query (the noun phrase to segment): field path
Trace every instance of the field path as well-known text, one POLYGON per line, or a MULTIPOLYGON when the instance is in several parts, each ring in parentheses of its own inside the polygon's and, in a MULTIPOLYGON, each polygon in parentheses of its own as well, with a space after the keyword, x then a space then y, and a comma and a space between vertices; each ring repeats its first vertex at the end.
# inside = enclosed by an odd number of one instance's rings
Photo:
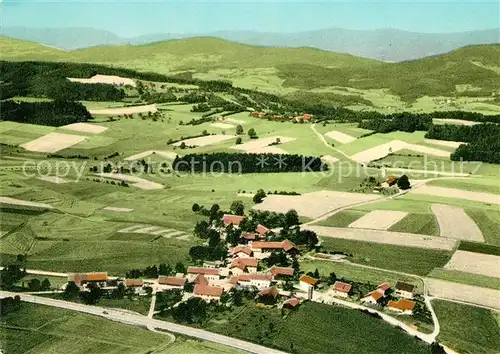
POLYGON ((188 336, 217 343, 235 348, 251 353, 262 354, 260 353, 273 354, 286 354, 284 352, 241 340, 199 329, 164 321, 152 319, 146 316, 125 311, 109 308, 87 305, 65 301, 19 293, 0 291, 0 297, 13 297, 19 295, 22 301, 66 309, 98 316, 111 320, 131 325, 146 327, 151 326, 155 328, 182 334, 188 336))
POLYGON ((340 150, 330 145, 326 140, 324 136, 315 129, 315 124, 313 124, 312 123, 311 128, 318 138, 321 140, 324 145, 342 155, 349 160, 357 163, 358 162, 354 160, 349 156, 340 150))

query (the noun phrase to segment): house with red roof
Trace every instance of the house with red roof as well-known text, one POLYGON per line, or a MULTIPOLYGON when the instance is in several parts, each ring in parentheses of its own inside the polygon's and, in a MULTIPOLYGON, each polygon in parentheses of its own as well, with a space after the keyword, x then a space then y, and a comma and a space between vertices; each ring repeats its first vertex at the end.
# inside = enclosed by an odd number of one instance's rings
POLYGON ((310 276, 306 275, 302 275, 299 280, 299 286, 301 290, 305 292, 309 292, 310 290, 315 288, 319 281, 319 280, 310 276))
POLYGON ((68 282, 73 281, 78 287, 84 287, 87 283, 92 283, 96 284, 101 287, 107 286, 108 276, 107 272, 92 272, 90 273, 68 273, 68 282))
POLYGON ((388 310, 403 314, 411 315, 416 304, 415 302, 410 300, 405 299, 401 299, 397 301, 389 301, 387 305, 388 310))
POLYGON ((234 258, 229 268, 231 275, 239 275, 243 273, 256 273, 257 271, 258 264, 258 260, 257 258, 249 257, 245 257, 241 258, 234 258))
POLYGON ((128 288, 132 288, 141 287, 144 285, 144 281, 141 279, 126 279, 124 280, 123 281, 123 285, 128 288))
POLYGON ((258 224, 256 228, 256 232, 258 233, 260 237, 265 237, 269 232, 271 230, 261 224, 258 224))
POLYGON ((362 299, 361 297, 361 302, 368 304, 372 304, 374 305, 381 301, 386 295, 387 290, 391 289, 390 288, 389 284, 385 283, 382 283, 374 290, 365 295, 362 299))
POLYGON ((253 251, 250 247, 241 245, 233 248, 230 253, 232 255, 231 256, 239 258, 252 257, 253 255, 253 251))
POLYGON ((300 305, 300 300, 294 297, 291 298, 283 302, 283 306, 281 307, 288 309, 293 309, 300 305))
POLYGON ((220 269, 216 268, 193 267, 188 267, 187 272, 187 280, 190 282, 194 281, 194 280, 198 275, 202 275, 209 280, 219 280, 220 278, 220 269))
POLYGON ((289 240, 285 240, 280 242, 272 241, 255 241, 248 244, 252 249, 254 253, 254 257, 261 259, 268 257, 271 252, 276 251, 283 251, 290 254, 297 254, 298 250, 295 244, 289 240))
POLYGON ((193 295, 201 298, 208 302, 212 300, 220 301, 220 296, 221 296, 223 292, 223 288, 214 286, 206 285, 201 283, 197 283, 194 287, 193 295))
POLYGON ((224 214, 222 219, 224 226, 227 226, 232 225, 235 227, 239 227, 240 223, 245 219, 245 216, 234 215, 230 214, 224 214))
POLYGON ((344 282, 336 281, 333 286, 332 288, 333 292, 333 295, 336 296, 346 298, 348 297, 350 292, 352 288, 352 285, 344 282))
POLYGON ((182 290, 187 281, 187 279, 183 277, 169 276, 160 275, 157 280, 158 286, 159 289, 164 290, 177 289, 182 290))
POLYGON ((267 273, 267 274, 271 276, 273 280, 285 280, 290 279, 293 277, 294 273, 294 269, 290 267, 284 267, 274 266, 272 267, 271 267, 267 273))
POLYGON ((253 241, 259 238, 259 235, 255 233, 250 233, 246 232, 248 233, 244 233, 241 235, 241 239, 243 239, 247 241, 253 241))
POLYGON ((271 279, 268 275, 260 274, 250 274, 244 273, 238 276, 233 276, 231 279, 231 283, 240 285, 241 286, 254 286, 258 289, 262 289, 270 287, 271 283, 271 279))

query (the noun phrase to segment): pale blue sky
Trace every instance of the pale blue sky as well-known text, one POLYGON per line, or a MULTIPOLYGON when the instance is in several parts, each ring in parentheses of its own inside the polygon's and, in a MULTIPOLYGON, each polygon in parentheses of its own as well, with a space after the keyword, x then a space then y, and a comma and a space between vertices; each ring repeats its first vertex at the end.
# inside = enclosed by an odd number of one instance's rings
POLYGON ((295 32, 336 27, 340 28, 359 29, 394 28, 417 32, 453 32, 496 28, 500 27, 500 6, 498 1, 465 1, 461 0, 431 1, 326 1, 322 2, 300 1, 247 1, 243 0, 229 1, 212 0, 186 1, 119 1, 115 0, 99 1, 92 0, 82 1, 63 0, 57 1, 23 0, 4 0, 0 7, 0 15, 3 26, 52 27, 90 27, 108 30, 123 36, 134 36, 149 33, 204 33, 221 30, 251 30, 281 32, 295 32))

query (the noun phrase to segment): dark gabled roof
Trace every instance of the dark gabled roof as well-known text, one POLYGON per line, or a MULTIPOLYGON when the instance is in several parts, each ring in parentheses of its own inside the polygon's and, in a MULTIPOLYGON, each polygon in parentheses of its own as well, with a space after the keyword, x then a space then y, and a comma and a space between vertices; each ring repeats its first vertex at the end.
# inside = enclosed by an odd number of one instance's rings
POLYGON ((412 284, 407 283, 398 281, 395 286, 396 290, 400 290, 409 292, 413 292, 415 286, 412 284))

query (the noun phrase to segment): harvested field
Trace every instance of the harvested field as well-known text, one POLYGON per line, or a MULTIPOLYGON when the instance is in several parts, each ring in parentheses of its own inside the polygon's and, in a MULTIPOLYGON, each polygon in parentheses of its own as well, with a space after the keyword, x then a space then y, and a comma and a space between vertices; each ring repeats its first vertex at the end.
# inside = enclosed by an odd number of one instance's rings
POLYGON ((434 204, 430 207, 436 217, 439 225, 440 232, 440 236, 444 237, 467 240, 471 241, 484 242, 484 238, 481 231, 474 221, 465 212, 462 208, 448 205, 434 204))
POLYGON ((206 146, 216 144, 227 140, 234 139, 234 136, 228 135, 206 135, 208 136, 204 136, 195 138, 186 139, 173 144, 171 145, 175 146, 179 146, 184 142, 186 145, 191 146, 206 146))
POLYGON ((40 180, 56 184, 59 184, 70 183, 71 181, 65 179, 60 177, 54 176, 42 176, 37 178, 40 179, 40 180))
POLYGON ((468 285, 456 283, 435 279, 426 278, 425 281, 428 291, 431 296, 447 299, 461 301, 468 303, 484 306, 500 310, 500 291, 498 290, 491 289, 468 285))
POLYGON ((361 163, 366 163, 371 161, 380 159, 392 153, 405 149, 415 151, 420 153, 442 157, 450 157, 450 152, 442 150, 419 145, 414 144, 410 144, 400 140, 394 140, 387 143, 381 144, 366 150, 358 153, 351 156, 351 159, 361 163))
POLYGON ((94 84, 99 83, 117 85, 128 85, 133 87, 137 86, 136 85, 135 81, 129 78, 125 78, 117 76, 103 75, 97 74, 90 78, 67 78, 69 81, 90 84, 94 84))
POLYGON ((280 145, 275 145, 269 146, 269 144, 275 143, 279 138, 281 143, 291 142, 295 140, 295 138, 284 137, 280 136, 273 136, 271 137, 255 139, 248 142, 236 146, 232 146, 231 149, 240 150, 249 153, 267 153, 286 154, 286 151, 278 147, 280 145))
POLYGON ((75 131, 82 132, 86 133, 99 134, 107 130, 108 128, 106 127, 92 124, 84 123, 75 123, 71 124, 60 127, 62 129, 70 130, 75 131))
POLYGON ((235 126, 231 124, 221 123, 213 123, 209 125, 212 127, 224 129, 230 129, 235 128, 235 126))
POLYGON ((148 225, 138 224, 119 230, 118 233, 126 233, 131 234, 129 233, 140 234, 147 234, 155 236, 160 236, 164 238, 170 238, 174 237, 182 239, 189 239, 189 235, 185 232, 172 229, 166 228, 159 226, 154 226, 148 225))
POLYGON ((430 236, 396 232, 392 232, 380 230, 363 230, 347 228, 329 227, 310 225, 303 228, 311 230, 321 236, 362 241, 384 244, 400 245, 402 246, 424 248, 443 250, 451 250, 454 248, 456 241, 451 239, 430 236))
POLYGON ((231 118, 224 119, 226 120, 224 121, 228 122, 236 124, 243 124, 247 123, 245 121, 231 118))
POLYGON ((478 124, 480 124, 479 122, 463 120, 455 119, 448 119, 438 118, 434 118, 433 121, 434 124, 444 124, 461 125, 465 125, 470 126, 478 124))
POLYGON ((112 108, 96 109, 88 109, 89 113, 95 115, 121 115, 125 114, 146 113, 150 112, 154 113, 158 111, 155 103, 150 105, 137 106, 125 107, 112 108))
POLYGON ((132 186, 142 189, 151 190, 158 189, 162 189, 165 187, 158 183, 143 179, 138 177, 117 173, 99 173, 95 175, 100 177, 123 181, 133 183, 132 186))
POLYGON ((133 155, 126 158, 124 159, 127 161, 133 161, 137 160, 142 159, 151 155, 156 155, 167 158, 168 159, 172 159, 173 161, 177 155, 177 154, 173 152, 163 151, 158 151, 150 150, 144 152, 133 155))
POLYGON ((51 205, 42 203, 28 201, 7 197, 0 197, 0 204, 12 205, 16 205, 34 207, 39 208, 50 209, 54 208, 51 205))
POLYGON ((449 262, 444 267, 445 269, 449 269, 488 276, 500 278, 500 256, 490 255, 458 250, 453 255, 449 262))
POLYGON ((339 142, 339 143, 346 144, 350 143, 356 140, 356 138, 344 133, 337 131, 333 130, 335 131, 331 131, 325 134, 324 135, 339 142))
POLYGON ((50 133, 41 137, 21 145, 24 148, 29 151, 42 152, 50 153, 54 153, 59 151, 70 147, 83 141, 88 138, 84 136, 58 133, 50 133))
POLYGON ((408 213, 400 211, 380 210, 376 210, 370 212, 357 220, 350 224, 349 227, 354 228, 386 230, 404 218, 408 213))
POLYGON ((429 195, 437 197, 443 197, 452 198, 463 199, 480 202, 494 204, 500 204, 500 196, 495 194, 479 192, 474 192, 451 188, 424 185, 418 188, 411 191, 410 193, 429 195))
POLYGON ((439 140, 431 139, 425 139, 425 143, 447 147, 454 148, 458 148, 461 144, 465 144, 464 142, 450 141, 439 140))
POLYGON ((252 208, 260 210, 266 210, 284 213, 291 209, 295 209, 299 215, 312 218, 316 218, 330 211, 343 207, 380 198, 380 195, 329 191, 319 191, 303 194, 299 196, 275 195, 269 195, 264 199, 262 203, 256 205, 252 208))
POLYGON ((339 159, 334 157, 330 155, 325 155, 321 157, 321 160, 325 163, 335 163, 339 161, 339 159))
POLYGON ((110 207, 109 206, 102 209, 104 210, 118 212, 131 212, 135 209, 128 208, 112 207, 110 207))

